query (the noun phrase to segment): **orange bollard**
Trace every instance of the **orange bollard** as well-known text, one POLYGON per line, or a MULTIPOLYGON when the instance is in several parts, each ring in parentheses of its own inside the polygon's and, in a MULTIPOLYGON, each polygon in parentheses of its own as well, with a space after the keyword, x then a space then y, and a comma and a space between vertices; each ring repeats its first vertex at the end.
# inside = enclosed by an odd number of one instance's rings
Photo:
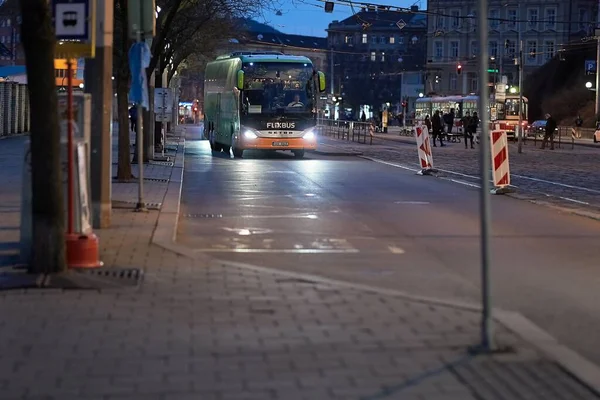
POLYGON ((103 266, 103 264, 99 258, 99 239, 94 233, 86 234, 74 234, 66 234, 66 255, 68 268, 98 268, 103 266))

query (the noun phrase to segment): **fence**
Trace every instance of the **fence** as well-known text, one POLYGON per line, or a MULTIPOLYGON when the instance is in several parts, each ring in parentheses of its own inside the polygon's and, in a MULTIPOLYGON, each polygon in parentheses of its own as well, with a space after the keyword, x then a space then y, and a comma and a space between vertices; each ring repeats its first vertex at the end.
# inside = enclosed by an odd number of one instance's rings
POLYGON ((368 141, 371 146, 373 143, 373 137, 374 125, 366 122, 333 120, 327 119, 320 119, 318 122, 318 127, 320 135, 324 136, 328 136, 364 144, 368 141))
POLYGON ((30 127, 29 93, 26 85, 13 82, 0 82, 0 136, 7 136, 19 133, 28 132, 30 127))

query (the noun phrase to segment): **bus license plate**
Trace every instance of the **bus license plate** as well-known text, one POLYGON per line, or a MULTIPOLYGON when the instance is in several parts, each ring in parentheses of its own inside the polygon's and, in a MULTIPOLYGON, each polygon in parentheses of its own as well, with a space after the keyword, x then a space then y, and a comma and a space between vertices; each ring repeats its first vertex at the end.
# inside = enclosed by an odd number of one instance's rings
POLYGON ((289 143, 284 141, 276 141, 272 143, 273 146, 284 147, 289 145, 289 143))

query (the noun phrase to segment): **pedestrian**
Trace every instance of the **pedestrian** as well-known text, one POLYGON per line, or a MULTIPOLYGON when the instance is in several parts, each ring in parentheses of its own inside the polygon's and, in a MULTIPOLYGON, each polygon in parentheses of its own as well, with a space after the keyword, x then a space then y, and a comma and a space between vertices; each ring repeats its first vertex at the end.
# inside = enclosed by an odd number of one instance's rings
POLYGON ((546 119, 545 134, 542 142, 541 149, 544 149, 548 141, 549 138, 550 140, 550 150, 554 150, 554 137, 555 131, 557 127, 557 123, 551 115, 551 114, 547 113, 546 115, 546 119))
POLYGON ((449 113, 444 115, 444 121, 447 126, 447 134, 450 135, 452 134, 453 124, 454 126, 455 113, 454 109, 450 109, 449 113))
POLYGON ((435 147, 437 147, 436 143, 436 139, 439 138, 440 144, 441 147, 445 146, 442 139, 442 132, 443 128, 442 119, 440 115, 440 111, 436 110, 433 116, 431 121, 432 125, 433 145, 435 147))
POLYGON ((580 137, 581 139, 581 130, 583 123, 583 121, 580 115, 578 115, 576 120, 575 121, 575 137, 579 139, 580 137))
POLYGON ((474 138, 474 134, 473 134, 470 129, 471 121, 470 111, 466 111, 466 112, 462 119, 461 118, 461 123, 463 128, 463 132, 465 149, 469 148, 467 143, 470 138, 470 140, 471 149, 475 148, 473 142, 474 138))
POLYGON ((362 123, 366 122, 366 116, 364 111, 363 109, 361 116, 361 122, 364 122, 362 123))
POLYGON ((137 132, 137 121, 138 117, 137 112, 137 105, 133 105, 129 110, 130 123, 131 131, 136 132, 137 132))
POLYGON ((429 115, 426 115, 424 122, 428 130, 428 133, 432 134, 432 124, 429 115))
POLYGON ((474 148, 473 143, 473 139, 476 135, 480 120, 478 116, 477 112, 473 112, 473 114, 470 119, 468 125, 468 129, 471 140, 471 148, 474 148))

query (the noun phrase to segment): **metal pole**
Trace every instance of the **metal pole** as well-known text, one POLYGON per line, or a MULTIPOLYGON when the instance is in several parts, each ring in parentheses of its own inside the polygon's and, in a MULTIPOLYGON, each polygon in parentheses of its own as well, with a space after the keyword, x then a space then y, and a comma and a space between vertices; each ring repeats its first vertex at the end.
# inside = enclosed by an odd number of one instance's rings
MULTIPOLYGON (((140 212, 146 211, 146 207, 143 198, 143 179, 144 181, 143 172, 144 167, 143 156, 143 115, 142 106, 141 102, 137 104, 137 120, 136 133, 138 163, 138 201, 136 206, 135 211, 140 212)), ((137 33, 137 41, 139 44, 142 40, 141 37, 141 33, 139 30, 137 33)), ((141 2, 141 6, 143 9, 143 2, 141 2)), ((143 13, 139 14, 143 16, 143 13)))
MULTIPOLYGON (((334 93, 334 57, 333 46, 330 50, 330 84, 331 82, 330 89, 330 93, 333 97, 334 93)), ((330 105, 330 114, 329 116, 331 120, 334 120, 335 114, 335 104, 333 103, 331 104, 330 105)))
POLYGON ((67 233, 70 235, 74 233, 74 151, 73 112, 73 91, 72 60, 69 56, 67 59, 67 83, 68 85, 67 92, 67 162, 68 160, 67 169, 68 178, 67 176, 67 210, 68 216, 67 233))
MULTIPOLYGON (((595 88, 596 86, 595 109, 595 117, 597 122, 600 115, 600 90, 598 90, 600 87, 600 68, 598 67, 600 64, 600 39, 597 39, 596 72, 596 83, 595 88)), ((598 2, 597 18, 598 23, 597 28, 594 33, 595 36, 598 36, 600 25, 600 0, 598 2)))
POLYGON ((519 98, 519 105, 518 109, 519 114, 518 137, 518 153, 522 153, 523 133, 523 69, 523 41, 521 37, 521 23, 519 20, 518 25, 518 43, 519 47, 518 60, 519 98))
POLYGON ((490 192, 490 181, 489 176, 491 168, 489 116, 488 112, 489 104, 489 96, 487 84, 488 80, 488 48, 485 44, 488 40, 488 0, 479 0, 479 11, 478 15, 479 21, 479 66, 480 84, 479 109, 481 113, 481 124, 482 130, 480 152, 480 164, 481 186, 480 200, 481 244, 482 313, 481 330, 481 346, 483 350, 489 350, 493 347, 492 342, 490 280, 489 272, 490 264, 490 230, 491 215, 490 192))

